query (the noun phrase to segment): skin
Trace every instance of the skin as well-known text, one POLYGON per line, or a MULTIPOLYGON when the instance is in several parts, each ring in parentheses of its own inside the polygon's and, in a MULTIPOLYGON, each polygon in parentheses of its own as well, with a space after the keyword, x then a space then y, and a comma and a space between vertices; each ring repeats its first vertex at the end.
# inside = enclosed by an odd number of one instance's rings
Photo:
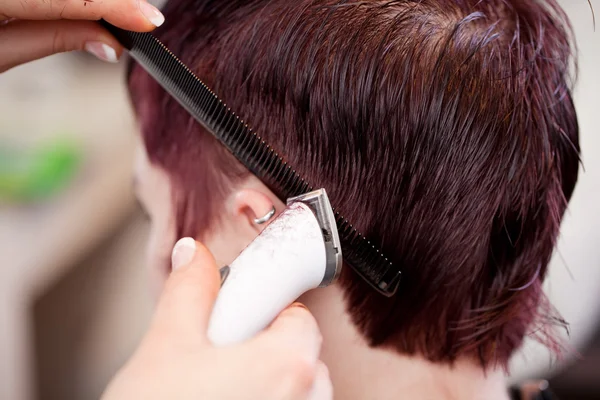
MULTIPOLYGON (((306 305, 316 318, 324 338, 320 357, 329 368, 336 398, 347 400, 360 399, 397 400, 400 393, 406 399, 508 400, 504 372, 495 370, 484 371, 474 362, 468 359, 460 360, 453 366, 432 363, 418 356, 410 357, 387 350, 370 348, 353 325, 345 309, 342 290, 335 284, 327 288, 315 290, 306 294, 299 300, 306 305)), ((284 207, 258 179, 252 176, 238 187, 234 188, 226 202, 218 226, 202 234, 203 241, 214 255, 218 265, 226 265, 232 262, 243 248, 257 237, 259 230, 251 219, 267 214, 273 203, 280 212, 284 207), (274 200, 265 204, 265 199, 274 200)), ((136 177, 136 190, 138 198, 149 214, 152 224, 148 258, 153 261, 155 287, 161 288, 169 267, 163 261, 175 240, 175 222, 170 198, 171 184, 169 177, 164 171, 148 162, 144 150, 140 149, 137 160, 136 177), (156 197, 156 193, 167 193, 156 197)))
POLYGON ((104 44, 114 50, 117 59, 122 54, 123 48, 110 34, 94 21, 101 19, 124 29, 143 32, 153 30, 162 14, 143 0, 99 0, 93 1, 85 0, 1 0, 0 5, 0 73, 18 65, 57 53, 85 49, 87 43, 97 43, 104 44), (152 23, 143 11, 150 12, 149 6, 154 9, 151 17, 156 23, 152 23))
POLYGON ((222 348, 214 348, 207 338, 207 328, 213 305, 220 287, 218 272, 214 259, 206 248, 189 237, 178 243, 173 252, 173 271, 165 285, 151 326, 134 355, 114 379, 102 397, 106 400, 137 399, 227 399, 240 398, 276 400, 283 399, 331 399, 332 389, 326 367, 318 359, 322 339, 315 321, 301 304, 296 304, 286 310, 263 332, 249 341, 237 346, 222 348), (257 360, 261 360, 260 368, 256 368, 257 360))
MULTIPOLYGON (((218 268, 214 258, 204 246, 191 238, 183 238, 171 252, 174 242, 172 234, 167 242, 155 243, 160 252, 165 252, 162 262, 170 265, 160 275, 162 293, 151 326, 134 355, 112 381, 103 397, 110 400, 141 399, 217 399, 250 398, 256 399, 325 400, 332 398, 332 387, 327 368, 319 359, 322 337, 314 318, 303 305, 295 304, 285 310, 266 330, 247 342, 234 347, 216 348, 207 339, 207 324, 220 287, 218 268)), ((165 21, 161 13, 143 0, 0 0, 0 73, 18 65, 59 52, 85 49, 109 61, 116 61, 122 52, 120 45, 93 20, 103 19, 121 28, 136 31, 148 31, 165 21)), ((169 228, 168 208, 163 215, 153 206, 152 213, 169 228)), ((160 184, 160 175, 156 181, 142 179, 145 183, 160 184)), ((158 209, 166 204, 163 197, 158 209)), ((244 201, 233 204, 243 205, 244 201)))

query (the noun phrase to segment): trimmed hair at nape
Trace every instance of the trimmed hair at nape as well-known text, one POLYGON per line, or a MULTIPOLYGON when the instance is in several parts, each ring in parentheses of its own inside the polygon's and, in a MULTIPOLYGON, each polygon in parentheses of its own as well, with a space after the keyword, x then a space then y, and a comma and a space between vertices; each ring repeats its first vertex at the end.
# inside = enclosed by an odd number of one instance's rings
MULTIPOLYGON (((432 361, 447 363, 466 356, 477 359, 484 367, 505 365, 529 333, 557 352, 561 348, 553 327, 562 323, 547 302, 542 287, 562 219, 577 179, 579 164, 578 124, 571 93, 574 58, 572 31, 565 14, 554 0, 365 0, 170 0, 163 11, 169 23, 157 30, 157 36, 315 187, 325 187, 335 207, 394 260, 404 273, 398 294, 391 298, 383 298, 346 267, 340 282, 351 319, 372 346, 384 347, 405 354, 419 354, 432 361)), ((197 227, 211 227, 229 191, 249 173, 138 66, 131 66, 128 82, 151 162, 167 171, 173 182, 178 236, 202 236, 197 227)))

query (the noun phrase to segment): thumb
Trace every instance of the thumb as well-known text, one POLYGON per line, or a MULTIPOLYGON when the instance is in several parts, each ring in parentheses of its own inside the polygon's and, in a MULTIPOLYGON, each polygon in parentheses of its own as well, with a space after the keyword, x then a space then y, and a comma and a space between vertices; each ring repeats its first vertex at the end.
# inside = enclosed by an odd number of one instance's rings
POLYGON ((172 260, 174 269, 166 284, 157 308, 154 323, 160 329, 166 329, 180 340, 186 338, 193 340, 199 339, 208 341, 206 333, 214 304, 220 288, 219 272, 215 261, 209 250, 200 243, 191 238, 184 238, 177 242, 173 251, 172 260))
POLYGON ((68 21, 64 20, 50 21, 30 21, 16 20, 0 26, 0 73, 21 64, 48 56, 55 53, 78 50, 85 50, 106 61, 116 62, 122 52, 122 46, 105 30, 99 24, 89 21, 68 21))

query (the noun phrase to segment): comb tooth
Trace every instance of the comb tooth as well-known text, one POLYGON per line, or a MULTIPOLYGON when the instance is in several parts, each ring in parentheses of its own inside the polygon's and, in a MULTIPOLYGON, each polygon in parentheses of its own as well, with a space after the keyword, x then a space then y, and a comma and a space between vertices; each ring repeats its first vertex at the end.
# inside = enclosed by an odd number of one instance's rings
POLYGON ((210 93, 209 92, 209 96, 207 100, 206 116, 205 118, 208 124, 211 124, 211 128, 212 130, 212 125, 216 114, 220 104, 218 99, 215 97, 210 93))
POLYGON ((222 130, 221 126, 222 122, 226 116, 227 114, 227 109, 226 109, 224 104, 220 100, 218 104, 222 106, 221 107, 217 107, 217 110, 215 114, 214 122, 213 123, 215 132, 216 131, 218 131, 220 137, 222 137, 222 130))
POLYGON ((277 175, 277 172, 275 152, 272 148, 268 147, 264 155, 264 159, 261 164, 261 168, 263 175, 268 176, 270 180, 269 181, 271 184, 274 179, 275 175, 277 175))
POLYGON ((245 141, 245 147, 247 154, 248 152, 247 156, 251 154, 252 154, 254 147, 256 144, 255 135, 252 131, 251 129, 248 129, 247 137, 245 141))
MULTIPOLYGON (((189 77, 183 77, 180 79, 185 79, 186 84, 185 87, 187 95, 189 99, 196 99, 200 97, 201 92, 201 86, 199 85, 195 85, 191 83, 189 77)), ((193 107, 195 112, 198 112, 197 107, 193 107)), ((194 101, 190 101, 191 104, 194 101)))
POLYGON ((208 115, 209 103, 212 96, 210 92, 206 90, 205 90, 200 93, 203 93, 199 97, 200 101, 198 109, 199 108, 200 110, 199 115, 204 119, 206 119, 208 115))
POLYGON ((209 115, 207 119, 207 123, 208 121, 210 125, 210 128, 214 131, 218 131, 218 122, 224 111, 221 107, 218 106, 222 104, 219 100, 215 100, 213 106, 212 111, 209 115))
POLYGON ((219 112, 223 110, 219 107, 221 103, 218 99, 214 98, 210 99, 210 107, 206 119, 210 129, 215 132, 215 120, 218 118, 219 112))
POLYGON ((224 108, 219 107, 219 108, 215 117, 214 128, 218 133, 220 138, 223 140, 223 124, 228 114, 228 109, 224 108))
POLYGON ((264 141, 260 141, 259 146, 261 149, 261 151, 257 158, 257 168, 261 170, 264 174, 266 162, 267 164, 270 154, 270 148, 264 141))
POLYGON ((300 195, 306 192, 303 192, 303 182, 297 173, 294 170, 293 176, 293 180, 292 187, 294 188, 294 192, 300 195))
POLYGON ((230 139, 232 152, 239 155, 243 149, 242 144, 247 136, 243 134, 245 127, 237 122, 239 121, 235 121, 232 127, 232 131, 230 139))
POLYGON ((278 171, 276 175, 276 182, 280 183, 282 186, 286 184, 287 183, 286 179, 286 175, 289 170, 287 167, 287 165, 281 166, 283 167, 278 168, 278 171))
POLYGON ((233 133, 231 130, 235 121, 235 117, 234 117, 233 113, 229 113, 226 117, 226 118, 223 124, 223 139, 227 144, 229 148, 233 144, 232 142, 232 137, 233 133))
POLYGON ((291 180, 292 170, 289 166, 290 165, 285 164, 285 167, 280 181, 282 186, 286 187, 289 186, 290 180, 291 180))
POLYGON ((300 195, 302 194, 301 189, 301 182, 296 172, 294 170, 291 176, 290 185, 292 189, 294 194, 296 195, 300 195))
POLYGON ((270 176, 274 175, 274 171, 276 167, 278 158, 277 159, 276 153, 271 147, 269 150, 268 158, 264 165, 264 170, 266 175, 270 176))
POLYGON ((294 184, 294 176, 295 172, 294 171, 289 164, 287 166, 286 164, 286 169, 285 173, 284 178, 285 185, 290 187, 290 191, 294 193, 293 182, 294 184))
POLYGON ((300 178, 297 178, 296 182, 297 186, 297 192, 301 194, 303 193, 307 193, 308 192, 308 188, 300 178))
POLYGON ((223 140, 229 140, 230 135, 229 128, 230 130, 230 125, 232 121, 232 112, 230 108, 227 108, 227 110, 220 124, 221 135, 223 140))
POLYGON ((295 179, 294 174, 292 174, 289 183, 290 190, 293 195, 296 196, 301 195, 301 194, 298 187, 298 182, 296 178, 295 179))
POLYGON ((244 129, 245 133, 243 139, 240 144, 240 151, 244 154, 249 154, 250 152, 248 148, 250 145, 251 141, 253 137, 246 126, 244 126, 244 129))
POLYGON ((240 125, 235 128, 235 131, 232 137, 232 144, 231 148, 233 153, 237 154, 241 153, 244 148, 244 142, 248 136, 243 134, 245 127, 242 126, 244 125, 240 125))
POLYGON ((312 192, 314 189, 313 187, 309 185, 306 181, 302 180, 302 184, 301 191, 304 193, 312 192))
POLYGON ((273 154, 272 161, 272 165, 270 168, 270 175, 274 177, 274 179, 282 173, 281 160, 280 156, 275 152, 273 154))
POLYGON ((254 159, 255 152, 258 147, 258 139, 256 138, 256 134, 253 132, 248 135, 249 137, 249 142, 246 148, 247 150, 247 155, 250 160, 248 161, 248 165, 253 172, 256 168, 256 163, 254 159))
POLYGON ((273 174, 273 178, 275 182, 282 182, 283 180, 283 176, 285 172, 286 169, 282 159, 280 158, 277 160, 280 162, 275 163, 274 171, 273 174))
POLYGON ((272 149, 270 149, 269 157, 266 163, 265 164, 265 173, 267 176, 271 176, 273 177, 277 175, 278 170, 277 165, 278 167, 279 158, 276 152, 272 149))
POLYGON ((259 170, 260 168, 260 159, 263 155, 262 148, 262 143, 261 139, 256 135, 252 141, 252 145, 250 149, 251 153, 251 159, 250 164, 255 172, 260 174, 259 170))
POLYGON ((242 121, 240 120, 238 116, 236 116, 236 123, 235 121, 232 137, 232 141, 234 146, 238 146, 248 135, 247 136, 246 128, 242 121))
POLYGON ((262 174, 262 167, 264 159, 265 154, 264 147, 264 142, 261 140, 257 138, 258 139, 256 142, 256 147, 254 151, 255 156, 253 162, 254 160, 254 166, 255 170, 256 170, 262 174))
POLYGON ((230 119, 230 125, 228 129, 229 133, 228 135, 232 146, 235 144, 236 140, 237 140, 236 135, 238 132, 241 125, 238 116, 234 113, 232 113, 230 119))
POLYGON ((228 138, 229 136, 225 128, 229 121, 229 119, 230 115, 228 110, 224 110, 219 117, 215 124, 217 128, 215 128, 221 141, 224 143, 228 143, 228 138))

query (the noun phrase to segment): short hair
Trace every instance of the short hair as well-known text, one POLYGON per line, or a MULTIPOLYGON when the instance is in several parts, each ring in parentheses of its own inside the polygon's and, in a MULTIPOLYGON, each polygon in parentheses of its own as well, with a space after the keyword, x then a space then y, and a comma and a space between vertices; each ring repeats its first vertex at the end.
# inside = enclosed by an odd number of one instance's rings
MULTIPOLYGON (((315 187, 325 187, 333 203, 358 229, 379 246, 403 272, 399 292, 389 299, 375 292, 346 265, 340 282, 351 320, 371 346, 382 347, 444 363, 468 356, 485 366, 505 366, 528 333, 555 350, 558 345, 551 323, 556 317, 541 290, 563 215, 574 188, 579 168, 578 122, 571 95, 573 58, 571 25, 555 0, 399 0, 395 1, 301 0, 170 0, 164 10, 168 22, 156 35, 305 178, 315 187)), ((150 160, 168 172, 173 182, 178 236, 201 236, 216 223, 224 200, 236 184, 251 174, 137 65, 130 73, 130 89, 150 160)))

